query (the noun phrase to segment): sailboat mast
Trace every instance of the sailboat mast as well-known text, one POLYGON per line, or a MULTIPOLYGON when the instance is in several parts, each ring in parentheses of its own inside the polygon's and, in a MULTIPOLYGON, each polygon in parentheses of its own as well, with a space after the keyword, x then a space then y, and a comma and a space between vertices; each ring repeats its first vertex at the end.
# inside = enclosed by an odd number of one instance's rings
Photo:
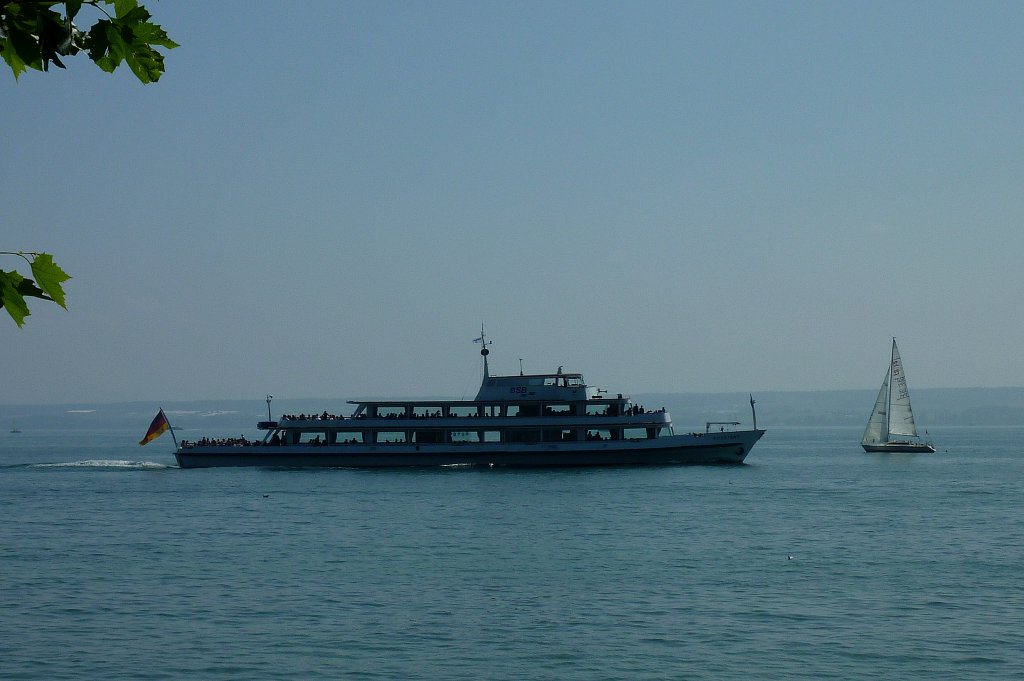
POLYGON ((894 358, 895 358, 896 346, 895 338, 893 337, 890 362, 888 387, 886 405, 886 426, 885 441, 890 442, 890 435, 892 404, 891 396, 893 379, 892 371, 894 358))

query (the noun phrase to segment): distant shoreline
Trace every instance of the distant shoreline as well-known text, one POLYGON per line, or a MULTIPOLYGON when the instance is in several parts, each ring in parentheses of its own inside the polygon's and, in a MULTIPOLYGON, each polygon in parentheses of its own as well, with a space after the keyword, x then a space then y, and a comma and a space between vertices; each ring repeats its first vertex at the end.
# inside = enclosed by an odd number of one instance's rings
MULTIPOLYGON (((176 428, 210 428, 253 429, 257 420, 266 419, 267 407, 265 399, 186 400, 184 401, 152 401, 33 404, 0 404, 0 424, 16 420, 20 429, 78 427, 117 427, 145 422, 162 406, 176 428)), ((1024 387, 996 388, 938 388, 913 390, 915 416, 920 429, 946 426, 1024 426, 1024 387)), ((820 391, 769 391, 754 393, 759 427, 864 426, 877 391, 865 389, 820 391)), ((633 393, 634 401, 649 408, 668 408, 677 428, 691 429, 711 420, 735 420, 747 423, 751 420, 749 393, 681 393, 633 393)), ((347 403, 350 397, 274 399, 271 406, 272 414, 329 411, 348 414, 351 408, 347 403)))

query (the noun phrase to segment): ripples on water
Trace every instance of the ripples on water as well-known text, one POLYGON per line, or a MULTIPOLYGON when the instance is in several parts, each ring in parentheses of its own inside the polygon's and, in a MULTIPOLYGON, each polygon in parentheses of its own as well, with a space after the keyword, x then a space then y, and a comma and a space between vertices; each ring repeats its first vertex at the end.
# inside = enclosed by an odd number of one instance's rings
POLYGON ((1020 678, 1024 640, 1018 623, 1024 604, 1024 534, 1020 522, 1022 430, 954 430, 934 436, 948 451, 933 455, 865 455, 853 430, 771 430, 744 466, 539 471, 463 470, 178 470, 165 451, 108 445, 109 439, 66 444, 3 444, 0 456, 0 572, 0 677, 15 679, 676 679, 1020 678))

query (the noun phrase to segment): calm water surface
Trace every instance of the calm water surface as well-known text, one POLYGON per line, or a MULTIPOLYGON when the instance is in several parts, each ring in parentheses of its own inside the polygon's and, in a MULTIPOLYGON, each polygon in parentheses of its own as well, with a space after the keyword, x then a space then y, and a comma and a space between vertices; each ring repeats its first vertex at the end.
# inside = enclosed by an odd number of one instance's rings
POLYGON ((1021 679, 1024 674, 1024 524, 1024 428, 935 430, 935 455, 867 455, 859 449, 859 429, 771 429, 743 466, 573 470, 178 470, 165 439, 140 450, 137 432, 105 431, 0 433, 0 678, 7 679, 795 679, 1021 679))

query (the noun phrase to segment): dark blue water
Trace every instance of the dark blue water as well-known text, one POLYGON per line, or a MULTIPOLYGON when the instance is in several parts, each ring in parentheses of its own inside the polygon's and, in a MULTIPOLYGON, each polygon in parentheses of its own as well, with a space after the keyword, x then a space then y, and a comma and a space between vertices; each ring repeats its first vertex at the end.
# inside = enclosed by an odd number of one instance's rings
POLYGON ((860 429, 771 429, 743 466, 532 471, 470 470, 178 470, 166 438, 140 450, 137 431, 28 432, 0 437, 0 679, 876 679, 1021 679, 1024 668, 1024 522, 1024 428, 932 430, 939 452, 931 455, 868 455, 859 450, 860 429))

